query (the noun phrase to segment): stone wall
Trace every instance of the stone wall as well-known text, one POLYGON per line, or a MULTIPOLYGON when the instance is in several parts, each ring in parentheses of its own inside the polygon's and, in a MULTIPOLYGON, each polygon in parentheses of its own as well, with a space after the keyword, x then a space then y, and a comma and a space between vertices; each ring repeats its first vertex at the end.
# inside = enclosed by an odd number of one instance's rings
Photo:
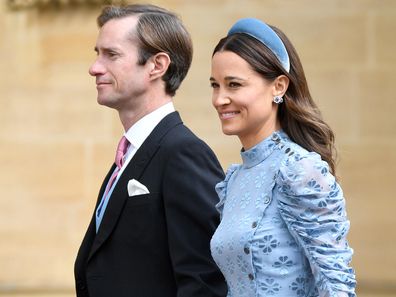
MULTIPOLYGON (((113 159, 114 149, 122 132, 117 113, 97 105, 94 80, 86 73, 95 56, 93 49, 97 33, 95 21, 99 9, 80 9, 40 12, 35 10, 9 11, 3 0, 0 4, 0 103, 0 186, 2 194, 0 200, 0 296, 10 294, 73 296, 73 262, 93 209, 99 187, 113 159)), ((396 176, 396 98, 392 91, 396 78, 396 1, 390 0, 216 0, 188 1, 176 0, 150 2, 175 11, 181 16, 192 35, 195 51, 191 70, 174 101, 186 123, 214 149, 225 169, 231 163, 239 162, 239 144, 236 138, 222 135, 217 117, 211 106, 211 91, 209 84, 211 51, 219 39, 224 36, 232 23, 240 17, 258 17, 281 28, 291 39, 300 55, 312 93, 322 110, 325 118, 335 130, 340 158, 339 174, 347 201, 348 213, 352 223, 349 239, 355 251, 353 265, 357 272, 360 293, 368 292, 378 297, 381 292, 396 293, 396 236, 395 195, 392 189, 396 176)))

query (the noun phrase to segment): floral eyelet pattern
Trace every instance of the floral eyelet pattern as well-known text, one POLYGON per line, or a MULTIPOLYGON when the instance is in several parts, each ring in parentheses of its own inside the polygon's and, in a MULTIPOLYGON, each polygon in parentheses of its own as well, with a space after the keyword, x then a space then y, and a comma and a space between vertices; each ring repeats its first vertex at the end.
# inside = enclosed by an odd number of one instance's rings
POLYGON ((241 152, 243 163, 239 165, 232 165, 226 173, 226 178, 215 187, 221 201, 217 206, 221 216, 221 222, 211 240, 211 249, 213 257, 226 279, 229 290, 227 297, 275 296, 290 297, 316 297, 324 295, 334 297, 342 292, 349 297, 355 296, 356 279, 353 269, 349 267, 353 251, 348 245, 346 238, 349 228, 349 221, 346 216, 345 201, 341 188, 329 171, 328 165, 315 153, 311 153, 291 141, 283 131, 277 131, 250 150, 241 152))

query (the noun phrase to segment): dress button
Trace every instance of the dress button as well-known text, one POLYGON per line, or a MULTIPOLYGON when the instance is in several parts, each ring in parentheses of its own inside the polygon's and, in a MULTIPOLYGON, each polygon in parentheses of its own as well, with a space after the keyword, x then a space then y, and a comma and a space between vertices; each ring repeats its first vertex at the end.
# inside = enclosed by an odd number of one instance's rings
POLYGON ((248 276, 250 280, 253 280, 254 278, 253 274, 250 273, 248 276))
POLYGON ((244 250, 245 254, 249 254, 250 252, 249 248, 247 247, 245 247, 244 250))
POLYGON ((272 137, 272 140, 277 143, 281 142, 280 141, 280 137, 279 139, 278 135, 274 134, 272 137))
POLYGON ((257 226, 257 222, 253 222, 252 224, 252 228, 256 228, 257 226))
POLYGON ((271 199, 269 196, 266 196, 264 199, 264 203, 266 204, 270 203, 271 199))

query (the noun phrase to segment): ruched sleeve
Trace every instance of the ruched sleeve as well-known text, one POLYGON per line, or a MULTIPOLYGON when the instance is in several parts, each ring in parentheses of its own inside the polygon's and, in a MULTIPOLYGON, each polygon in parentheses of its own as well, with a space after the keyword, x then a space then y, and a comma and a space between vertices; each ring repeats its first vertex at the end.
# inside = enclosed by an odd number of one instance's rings
POLYGON ((345 203, 342 190, 334 177, 329 171, 328 164, 322 160, 317 153, 307 153, 303 156, 296 154, 289 156, 282 161, 277 178, 278 205, 280 213, 292 235, 305 252, 310 264, 320 296, 329 296, 333 297, 346 296, 355 296, 354 290, 356 282, 354 272, 349 266, 353 252, 348 245, 346 238, 349 229, 350 223, 346 216, 345 203))
POLYGON ((216 205, 216 209, 218 210, 220 214, 220 219, 222 216, 222 214, 227 193, 227 185, 233 173, 241 166, 237 164, 232 164, 227 170, 226 175, 224 180, 216 184, 215 189, 219 197, 219 201, 216 205))

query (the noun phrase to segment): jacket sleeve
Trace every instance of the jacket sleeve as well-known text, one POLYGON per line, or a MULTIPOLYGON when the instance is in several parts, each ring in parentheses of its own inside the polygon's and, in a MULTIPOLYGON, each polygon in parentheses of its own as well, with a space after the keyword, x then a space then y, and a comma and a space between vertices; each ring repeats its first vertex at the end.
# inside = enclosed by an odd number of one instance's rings
POLYGON ((353 251, 348 245, 346 238, 349 229, 350 223, 346 216, 345 201, 342 190, 329 170, 326 162, 322 161, 319 155, 315 153, 308 153, 304 156, 294 155, 286 159, 281 166, 277 180, 279 194, 279 210, 291 233, 299 245, 303 248, 310 263, 320 296, 329 296, 333 297, 346 296, 355 296, 354 290, 356 281, 353 269, 349 267, 353 251))
POLYGON ((210 240, 219 222, 219 215, 215 207, 219 200, 215 190, 215 185, 224 178, 224 173, 214 154, 207 145, 195 138, 191 138, 179 145, 174 145, 167 157, 163 188, 165 213, 167 226, 170 255, 178 290, 177 297, 215 297, 226 296, 227 289, 224 278, 213 260, 210 251, 210 240))

